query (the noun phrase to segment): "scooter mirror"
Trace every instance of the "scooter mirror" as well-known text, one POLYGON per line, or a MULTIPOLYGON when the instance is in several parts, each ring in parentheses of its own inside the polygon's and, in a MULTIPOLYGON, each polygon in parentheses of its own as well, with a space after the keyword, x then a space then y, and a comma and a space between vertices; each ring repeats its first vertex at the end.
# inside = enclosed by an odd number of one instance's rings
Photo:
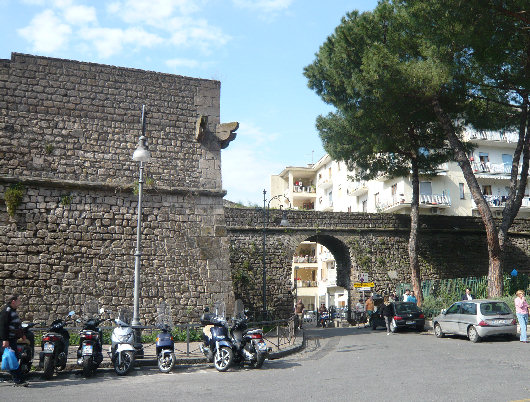
POLYGON ((68 315, 69 316, 71 316, 75 315, 75 310, 74 312, 73 310, 69 312, 68 315))
POLYGON ((206 313, 209 312, 209 307, 205 307, 203 311, 206 313))
POLYGON ((105 311, 105 310, 103 307, 99 309, 99 314, 103 314, 105 311))

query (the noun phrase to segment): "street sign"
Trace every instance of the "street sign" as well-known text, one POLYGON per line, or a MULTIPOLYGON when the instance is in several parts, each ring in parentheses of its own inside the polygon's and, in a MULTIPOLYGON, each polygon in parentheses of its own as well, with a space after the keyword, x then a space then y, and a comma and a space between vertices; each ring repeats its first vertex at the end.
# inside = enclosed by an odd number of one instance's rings
POLYGON ((357 290, 362 291, 371 291, 372 288, 370 287, 359 287, 361 288, 357 288, 357 290))
POLYGON ((359 282, 355 282, 354 284, 354 288, 362 288, 364 287, 371 288, 375 287, 374 283, 372 282, 363 283, 359 282))
POLYGON ((362 283, 367 282, 369 281, 369 277, 368 273, 359 273, 358 276, 358 281, 362 283))

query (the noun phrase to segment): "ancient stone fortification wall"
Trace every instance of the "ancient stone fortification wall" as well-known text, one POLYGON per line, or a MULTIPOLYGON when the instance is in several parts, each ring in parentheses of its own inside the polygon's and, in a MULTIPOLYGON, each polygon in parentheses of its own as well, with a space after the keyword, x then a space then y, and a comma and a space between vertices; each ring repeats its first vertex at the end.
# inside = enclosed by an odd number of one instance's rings
MULTIPOLYGON (((329 248, 337 261, 337 274, 339 285, 350 290, 350 299, 356 296, 351 284, 356 281, 358 272, 368 272, 376 284, 376 291, 392 290, 399 283, 410 283, 408 250, 409 218, 403 215, 334 213, 299 211, 288 211, 289 227, 280 229, 281 211, 272 211, 266 239, 268 306, 284 315, 292 311, 293 285, 291 281, 292 257, 298 244, 306 240, 315 241, 329 248), (396 272, 397 278, 392 280, 389 274, 392 270, 396 272)), ((488 268, 488 254, 484 229, 480 219, 469 217, 421 216, 421 222, 419 254, 421 270, 423 279, 440 279, 486 275, 488 268)), ((225 212, 230 240, 230 259, 236 297, 247 298, 246 303, 258 310, 262 307, 262 234, 263 220, 261 212, 251 209, 226 208, 225 212)), ((530 273, 530 221, 518 220, 514 224, 507 247, 505 268, 508 272, 515 268, 520 272, 530 273)))
POLYGON ((27 296, 22 313, 28 318, 49 320, 70 309, 80 310, 85 301, 94 299, 111 309, 132 305, 137 198, 133 190, 138 179, 138 164, 130 159, 141 134, 140 109, 144 103, 148 110, 146 134, 153 159, 145 165, 146 189, 144 196, 142 278, 140 313, 146 323, 153 321, 157 305, 163 301, 169 304, 177 321, 185 321, 198 315, 204 304, 219 298, 231 298, 232 288, 229 272, 228 247, 222 200, 219 141, 211 135, 219 121, 220 82, 124 68, 16 54, 0 63, 0 200, 4 199, 7 188, 18 182, 24 186, 24 197, 13 218, 8 215, 5 203, 0 201, 0 294, 19 292, 27 296), (199 143, 196 138, 196 122, 199 115, 208 115, 206 134, 199 143))

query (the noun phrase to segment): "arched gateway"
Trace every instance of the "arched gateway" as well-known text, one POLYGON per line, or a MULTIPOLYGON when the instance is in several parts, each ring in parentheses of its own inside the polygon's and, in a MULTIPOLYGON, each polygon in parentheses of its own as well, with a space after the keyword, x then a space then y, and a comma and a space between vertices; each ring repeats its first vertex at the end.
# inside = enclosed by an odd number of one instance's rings
MULTIPOLYGON (((266 295, 267 309, 276 316, 285 316, 291 313, 294 301, 292 268, 295 251, 299 244, 306 241, 315 242, 326 247, 335 259, 337 272, 336 283, 347 291, 348 308, 357 295, 353 284, 361 272, 367 272, 375 285, 375 292, 389 291, 399 283, 410 282, 408 248, 410 218, 405 215, 346 213, 311 211, 287 211, 288 227, 280 226, 282 215, 281 210, 270 210, 265 237, 265 253, 263 249, 264 220, 262 210, 252 208, 224 208, 230 247, 230 264, 235 296, 244 300, 246 306, 255 311, 263 311, 263 261, 265 260, 266 295)), ((488 257, 485 233, 480 219, 468 217, 434 216, 421 216, 421 222, 419 255, 422 279, 439 279, 486 275, 488 268, 488 257)), ((530 268, 528 222, 522 220, 515 223, 506 255, 506 267, 530 268)))

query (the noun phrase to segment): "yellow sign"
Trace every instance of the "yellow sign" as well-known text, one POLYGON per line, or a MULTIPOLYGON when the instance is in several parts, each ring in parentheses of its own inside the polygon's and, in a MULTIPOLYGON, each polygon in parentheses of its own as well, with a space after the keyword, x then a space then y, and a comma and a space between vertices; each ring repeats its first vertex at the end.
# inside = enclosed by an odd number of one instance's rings
POLYGON ((354 283, 354 288, 367 287, 371 287, 371 288, 375 287, 374 283, 372 282, 367 283, 363 283, 357 282, 358 283, 354 283))

